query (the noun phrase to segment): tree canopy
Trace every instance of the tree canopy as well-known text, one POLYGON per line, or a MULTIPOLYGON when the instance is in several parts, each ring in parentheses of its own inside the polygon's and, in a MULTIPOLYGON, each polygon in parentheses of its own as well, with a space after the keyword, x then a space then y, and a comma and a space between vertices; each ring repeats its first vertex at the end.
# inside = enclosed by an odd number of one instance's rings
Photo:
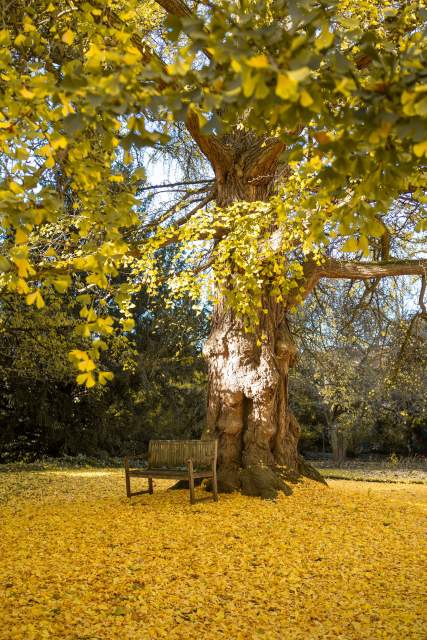
POLYGON ((189 293, 197 303, 201 296, 225 297, 250 328, 256 329, 266 294, 294 309, 322 278, 368 279, 390 275, 422 275, 420 302, 423 311, 427 260, 422 248, 425 228, 425 168, 427 152, 426 5, 424 1, 350 3, 346 0, 224 0, 185 3, 181 0, 127 0, 55 2, 32 0, 3 8, 0 35, 1 288, 25 296, 26 303, 41 309, 52 294, 70 292, 80 307, 82 347, 71 350, 71 358, 79 371, 78 382, 89 387, 107 382, 113 375, 97 365, 109 334, 134 328, 132 295, 142 287, 152 295, 166 282, 170 298, 189 293), (161 195, 155 208, 151 203, 164 186, 147 184, 145 168, 154 153, 179 159, 186 169, 173 185, 173 202, 165 207, 161 195), (158 265, 158 250, 172 244, 178 247, 167 275, 158 265), (240 197, 231 196, 230 175, 240 197))

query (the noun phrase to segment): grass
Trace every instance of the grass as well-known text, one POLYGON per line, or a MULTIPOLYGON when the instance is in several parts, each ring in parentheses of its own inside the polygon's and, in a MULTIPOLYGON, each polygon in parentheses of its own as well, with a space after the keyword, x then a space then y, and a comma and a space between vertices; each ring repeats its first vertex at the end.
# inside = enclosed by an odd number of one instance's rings
POLYGON ((208 502, 190 507, 187 491, 167 491, 168 481, 157 481, 155 495, 125 499, 122 470, 108 468, 7 472, 0 477, 0 640, 137 640, 202 638, 206 640, 308 640, 324 638, 347 640, 405 639, 420 640, 425 638, 422 530, 427 506, 427 487, 421 485, 385 484, 331 480, 329 488, 310 481, 293 486, 293 495, 270 502, 235 494, 221 497, 219 503, 208 502))
POLYGON ((337 479, 370 482, 405 483, 427 484, 427 460, 424 458, 400 458, 396 458, 376 460, 347 460, 340 467, 336 467, 331 460, 318 460, 314 462, 314 466, 318 469, 323 476, 328 479, 337 479))

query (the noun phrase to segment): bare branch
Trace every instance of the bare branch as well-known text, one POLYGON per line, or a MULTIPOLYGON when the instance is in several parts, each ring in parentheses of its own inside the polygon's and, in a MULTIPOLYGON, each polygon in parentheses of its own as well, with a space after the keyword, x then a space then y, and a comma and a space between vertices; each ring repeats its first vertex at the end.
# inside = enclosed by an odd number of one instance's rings
POLYGON ((188 181, 184 181, 172 183, 167 183, 156 185, 150 185, 138 188, 138 192, 153 190, 183 186, 191 185, 196 184, 204 184, 209 183, 215 181, 209 178, 208 179, 192 180, 188 181))
MULTIPOLYGON (((173 233, 169 233, 168 237, 162 242, 158 248, 163 248, 177 242, 179 238, 179 228, 189 221, 192 216, 198 211, 205 206, 214 199, 214 194, 212 191, 207 197, 197 204, 194 208, 189 211, 172 225, 168 229, 173 233)), ((198 236, 195 240, 200 240, 207 239, 202 236, 198 236)))

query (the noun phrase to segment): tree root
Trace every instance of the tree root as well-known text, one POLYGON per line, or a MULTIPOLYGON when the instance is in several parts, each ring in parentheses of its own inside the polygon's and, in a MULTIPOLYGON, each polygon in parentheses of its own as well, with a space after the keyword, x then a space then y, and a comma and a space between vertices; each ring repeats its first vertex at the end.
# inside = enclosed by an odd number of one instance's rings
MULTIPOLYGON (((278 492, 282 492, 288 496, 292 494, 292 490, 289 485, 299 483, 304 476, 327 486, 327 482, 317 470, 301 456, 298 456, 298 468, 294 470, 283 466, 273 468, 265 466, 255 466, 242 469, 235 467, 223 467, 218 469, 218 489, 220 493, 231 493, 239 491, 244 495, 273 500, 277 498, 278 492)), ((187 480, 179 480, 169 490, 188 489, 189 485, 187 480)), ((212 490, 212 481, 207 479, 203 487, 208 491, 212 490)), ((195 485, 199 486, 205 481, 196 478, 195 485)))
POLYGON ((298 456, 298 471, 300 475, 319 482, 327 486, 328 486, 326 481, 324 477, 320 473, 317 469, 316 469, 301 456, 298 456))
POLYGON ((241 491, 243 495, 260 497, 264 499, 276 499, 280 490, 288 496, 292 494, 292 490, 272 468, 266 467, 250 467, 241 471, 241 491))

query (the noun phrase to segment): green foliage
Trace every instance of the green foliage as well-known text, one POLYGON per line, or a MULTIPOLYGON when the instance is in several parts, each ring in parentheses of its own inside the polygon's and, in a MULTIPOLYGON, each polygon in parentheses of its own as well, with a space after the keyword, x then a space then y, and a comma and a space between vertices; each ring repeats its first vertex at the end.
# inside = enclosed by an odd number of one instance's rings
MULTIPOLYGON (((301 2, 223 1, 211 4, 191 17, 164 16, 155 3, 135 0, 66 3, 35 0, 29 3, 17 2, 4 14, 0 40, 0 78, 2 97, 0 116, 0 224, 3 231, 0 265, 2 290, 26 296, 26 303, 41 310, 53 292, 61 296, 79 283, 81 344, 72 349, 72 360, 78 370, 78 382, 88 388, 108 382, 112 372, 101 367, 105 338, 131 328, 132 296, 143 287, 153 296, 161 284, 156 252, 166 244, 177 243, 189 261, 179 277, 172 268, 170 282, 173 295, 184 291, 196 300, 202 289, 214 297, 212 284, 228 291, 229 302, 252 322, 258 315, 266 287, 279 301, 299 286, 299 275, 308 254, 319 263, 331 243, 336 243, 338 251, 370 254, 371 241, 384 233, 382 218, 401 194, 410 191, 415 202, 422 205, 427 144, 425 2, 420 0, 392 3, 305 0, 301 2), (144 179, 143 153, 152 148, 165 149, 185 121, 196 116, 202 137, 244 130, 284 144, 283 161, 289 167, 285 191, 269 203, 212 212, 177 225, 175 215, 151 221, 139 189, 144 179), (162 48, 151 44, 154 31, 164 36, 162 48), (225 224, 219 245, 213 242, 214 230, 225 224), (212 283, 205 279, 206 263, 212 268, 212 283), (275 245, 268 234, 282 228, 275 245), (201 260, 216 246, 207 263, 201 260)), ((407 234, 425 229, 423 206, 417 206, 407 234)), ((302 300, 299 291, 291 295, 293 305, 302 300)))

